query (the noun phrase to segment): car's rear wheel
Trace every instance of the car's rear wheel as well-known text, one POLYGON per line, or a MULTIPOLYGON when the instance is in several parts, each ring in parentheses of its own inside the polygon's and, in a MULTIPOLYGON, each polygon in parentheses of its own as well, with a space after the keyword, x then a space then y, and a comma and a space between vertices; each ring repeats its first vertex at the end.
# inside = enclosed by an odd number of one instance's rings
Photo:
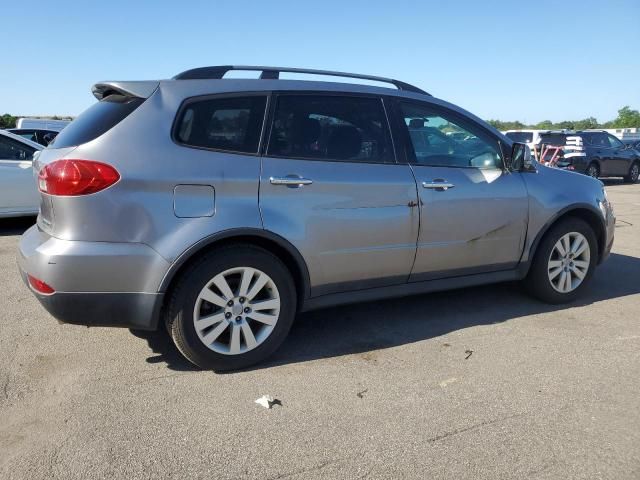
POLYGON ((597 164, 595 163, 591 163, 587 168, 585 172, 585 174, 594 178, 598 178, 600 174, 600 170, 597 164))
POLYGON ((264 249, 250 245, 229 246, 212 251, 185 271, 171 294, 167 310, 168 329, 178 349, 190 361, 201 368, 221 371, 243 368, 264 360, 276 350, 285 338, 293 322, 296 310, 296 293, 290 273, 279 259, 264 249))
POLYGON ((638 162, 634 162, 631 166, 628 175, 624 177, 625 182, 630 183, 637 183, 640 175, 640 163, 638 162))
POLYGON ((547 303, 558 304, 573 301, 587 285, 590 280, 597 261, 598 250, 596 236, 591 227, 581 219, 575 218, 568 218, 553 226, 544 236, 537 250, 525 283, 528 290, 537 298, 547 303))

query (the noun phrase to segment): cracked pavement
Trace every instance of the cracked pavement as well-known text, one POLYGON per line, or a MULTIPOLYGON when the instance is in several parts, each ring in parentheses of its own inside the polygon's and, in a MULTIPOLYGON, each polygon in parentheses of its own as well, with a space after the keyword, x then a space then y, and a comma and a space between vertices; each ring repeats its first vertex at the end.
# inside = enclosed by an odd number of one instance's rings
POLYGON ((156 478, 277 479, 354 478, 397 479, 567 478, 640 479, 640 186, 610 181, 607 188, 619 220, 612 257, 598 269, 585 298, 570 306, 545 306, 524 295, 517 284, 503 284, 330 309, 301 315, 284 346, 268 363, 247 371, 225 374, 197 371, 185 362, 162 334, 142 335, 123 330, 60 325, 44 311, 20 280, 14 263, 18 236, 33 220, 0 220, 1 312, 0 353, 0 479, 139 479, 156 478), (266 393, 282 401, 269 411, 253 402, 266 393))

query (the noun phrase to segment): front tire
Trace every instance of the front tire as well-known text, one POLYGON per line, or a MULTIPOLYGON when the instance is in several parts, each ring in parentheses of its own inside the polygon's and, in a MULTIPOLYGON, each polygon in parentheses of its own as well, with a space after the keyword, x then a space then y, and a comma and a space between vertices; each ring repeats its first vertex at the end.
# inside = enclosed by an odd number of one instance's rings
POLYGON ((251 245, 239 245, 219 248, 207 254, 188 268, 181 276, 170 297, 167 309, 167 324, 169 333, 180 352, 191 362, 201 368, 220 371, 241 369, 265 360, 279 347, 288 334, 296 313, 296 291, 289 271, 277 257, 264 249, 251 245))
POLYGON ((587 168, 585 172, 586 175, 596 179, 599 178, 600 174, 600 170, 598 165, 594 162, 587 167, 587 168))
POLYGON ((637 183, 640 175, 640 163, 636 161, 631 166, 628 175, 624 177, 624 181, 627 183, 637 183))
POLYGON ((579 296, 589 283, 596 265, 598 256, 598 248, 596 236, 592 228, 583 220, 576 218, 567 218, 554 226, 546 233, 539 245, 528 274, 524 282, 527 289, 533 296, 544 302, 552 304, 559 304, 571 302, 579 296))

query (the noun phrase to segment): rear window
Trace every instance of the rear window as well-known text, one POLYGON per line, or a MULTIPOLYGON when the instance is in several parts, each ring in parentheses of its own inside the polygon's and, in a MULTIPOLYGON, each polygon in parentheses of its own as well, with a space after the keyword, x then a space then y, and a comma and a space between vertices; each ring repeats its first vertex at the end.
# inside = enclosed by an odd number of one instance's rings
POLYGON ((144 102, 144 99, 128 97, 121 95, 113 94, 98 102, 91 106, 69 124, 58 134, 50 145, 56 148, 61 148, 75 146, 83 144, 95 139, 115 126, 130 114, 144 102))
POLYGON ((562 146, 566 144, 566 135, 562 134, 546 134, 541 136, 541 144, 562 146))
POLYGON ((531 132, 508 132, 507 131, 506 136, 515 142, 522 143, 529 143, 532 141, 533 137, 533 133, 531 132))
POLYGON ((266 105, 266 96, 246 96, 244 97, 233 97, 213 98, 191 101, 181 110, 176 124, 175 137, 178 142, 190 146, 233 152, 257 154, 266 105))

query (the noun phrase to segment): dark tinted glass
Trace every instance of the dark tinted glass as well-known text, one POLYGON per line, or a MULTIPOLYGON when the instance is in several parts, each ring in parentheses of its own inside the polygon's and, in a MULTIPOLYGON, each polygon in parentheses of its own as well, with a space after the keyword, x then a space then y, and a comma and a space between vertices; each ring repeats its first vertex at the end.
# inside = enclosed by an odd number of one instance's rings
POLYGON ((32 160, 35 149, 6 137, 4 135, 0 135, 0 160, 15 160, 19 161, 32 160))
POLYGON ((288 95, 279 97, 269 144, 268 155, 301 158, 335 160, 355 162, 394 162, 394 158, 384 110, 380 99, 358 97, 336 96, 288 95))
POLYGON ((505 135, 509 138, 515 142, 522 143, 527 143, 532 141, 533 137, 533 133, 531 132, 507 132, 505 135))
POLYGON ((541 140, 541 144, 561 146, 566 144, 566 134, 544 134, 540 136, 541 140))
POLYGON ((115 126, 125 118, 144 102, 144 99, 127 97, 113 94, 93 105, 86 110, 68 125, 56 136, 54 141, 50 145, 56 148, 60 148, 80 145, 95 139, 115 126))
POLYGON ((217 98, 195 101, 188 104, 181 112, 177 123, 176 138, 179 142, 192 146, 235 152, 252 153, 257 153, 264 116, 266 101, 266 96, 249 96, 251 97, 217 98))

